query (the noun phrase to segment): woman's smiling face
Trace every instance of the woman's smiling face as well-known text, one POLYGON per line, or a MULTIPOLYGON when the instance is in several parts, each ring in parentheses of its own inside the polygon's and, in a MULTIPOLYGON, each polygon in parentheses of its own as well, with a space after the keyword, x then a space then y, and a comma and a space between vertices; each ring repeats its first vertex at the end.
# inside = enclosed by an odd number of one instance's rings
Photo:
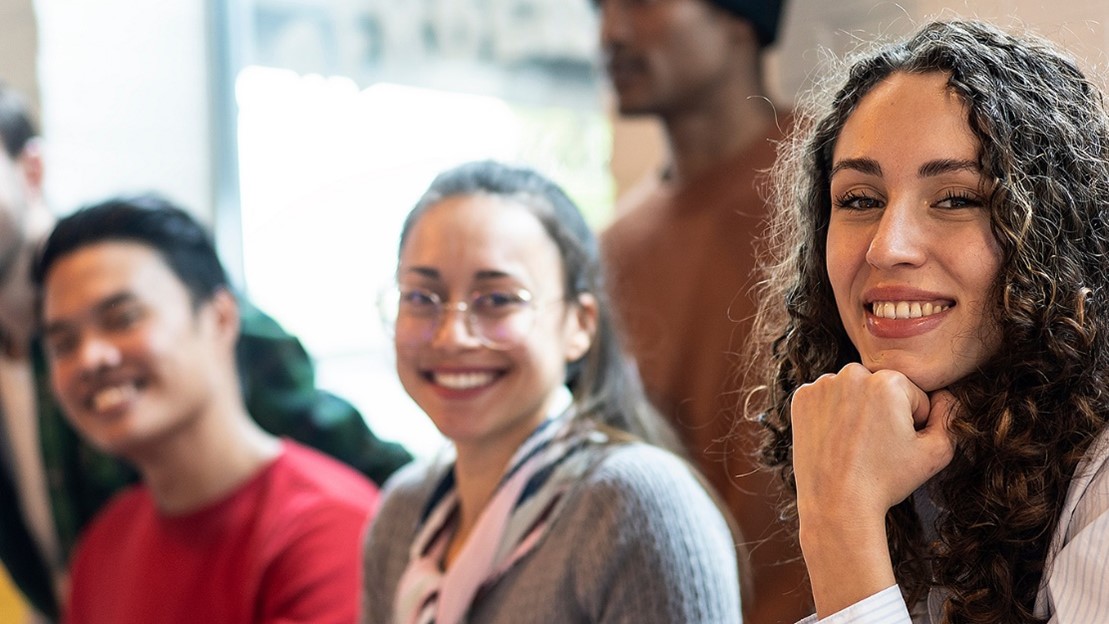
POLYGON ((593 307, 588 298, 574 305, 565 301, 562 259, 557 246, 538 219, 527 209, 507 199, 482 195, 448 197, 427 209, 413 227, 401 251, 398 278, 402 291, 417 289, 428 292, 449 305, 472 301, 473 292, 515 293, 524 290, 531 294, 527 331, 516 332, 511 340, 494 348, 473 333, 459 310, 447 311, 438 324, 419 341, 407 341, 398 322, 396 350, 398 374, 406 390, 459 450, 491 448, 514 450, 544 418, 557 389, 564 384, 567 362, 580 358, 591 344, 593 307))
POLYGON ((926 392, 942 388, 974 371, 998 349, 998 334, 988 298, 1000 265, 1000 251, 991 229, 987 201, 993 184, 980 171, 980 143, 970 129, 966 104, 948 86, 946 73, 895 73, 871 89, 849 116, 834 146, 830 189, 832 206, 827 238, 827 267, 841 320, 864 365, 872 371, 887 369, 900 371, 926 392))

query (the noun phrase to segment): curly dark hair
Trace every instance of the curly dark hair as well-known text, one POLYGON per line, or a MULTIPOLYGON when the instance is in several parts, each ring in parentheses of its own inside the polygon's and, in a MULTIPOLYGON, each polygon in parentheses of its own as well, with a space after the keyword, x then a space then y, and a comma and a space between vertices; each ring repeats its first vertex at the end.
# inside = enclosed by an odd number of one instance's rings
MULTIPOLYGON (((910 498, 889 511, 887 527, 896 576, 909 604, 917 603, 933 585, 950 591, 944 610, 948 622, 1039 622, 1033 611, 1049 545, 1075 468, 1109 417, 1109 231, 1109 126, 1101 94, 1072 60, 1041 38, 1011 35, 978 21, 931 22, 906 41, 882 47, 852 62, 845 81, 824 106, 814 103, 798 116, 796 133, 784 146, 774 173, 776 207, 757 326, 760 339, 755 345, 766 384, 749 395, 747 413, 757 413, 766 430, 761 460, 780 474, 791 492, 796 493, 792 464, 790 400, 797 387, 860 359, 840 320, 825 266, 826 237, 831 206, 830 179, 833 147, 848 117, 871 89, 894 73, 946 73, 948 87, 967 104, 969 127, 979 141, 982 172, 996 186, 988 200, 991 228, 1001 250, 1002 262, 989 296, 1003 346, 981 368, 948 388, 961 404, 960 417, 951 426, 956 445, 955 459, 928 484, 941 513, 933 527, 923 527, 910 498), (931 543, 923 536, 934 527, 937 538, 931 543)), ((784 516, 796 520, 796 500, 785 503, 784 516)))

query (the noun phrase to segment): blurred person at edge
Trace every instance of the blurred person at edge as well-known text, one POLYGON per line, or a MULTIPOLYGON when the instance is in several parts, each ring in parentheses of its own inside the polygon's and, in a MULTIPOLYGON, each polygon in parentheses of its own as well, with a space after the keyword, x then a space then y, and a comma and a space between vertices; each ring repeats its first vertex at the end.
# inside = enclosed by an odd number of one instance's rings
MULTIPOLYGON (((68 558, 79 532, 112 494, 138 478, 124 463, 84 442, 65 421, 48 387, 46 368, 39 346, 34 308, 36 294, 29 271, 34 255, 57 221, 43 197, 44 167, 37 130, 22 95, 0 82, 0 232, 0 430, 0 560, 34 608, 51 620, 58 616, 68 558)), ((369 430, 362 415, 346 401, 316 388, 313 363, 299 341, 246 301, 240 300, 241 329, 237 349, 238 367, 248 411, 267 431, 295 439, 340 459, 379 484, 412 457, 398 444, 381 441, 369 430)))
POLYGON ((759 624, 792 621, 810 611, 811 599, 799 550, 778 522, 775 506, 781 494, 773 475, 757 470, 756 453, 760 427, 739 417, 744 364, 738 360, 757 307, 752 295, 755 241, 764 231, 767 209, 760 188, 760 174, 774 164, 776 143, 790 122, 789 112, 777 110, 767 96, 761 68, 766 49, 774 43, 783 11, 783 0, 593 0, 600 13, 602 50, 619 112, 628 116, 650 115, 661 121, 669 154, 663 170, 642 181, 618 199, 617 218, 601 235, 602 249, 613 301, 649 398, 677 430, 697 464, 723 498, 747 540, 752 564, 753 597, 744 604, 748 623, 759 624))

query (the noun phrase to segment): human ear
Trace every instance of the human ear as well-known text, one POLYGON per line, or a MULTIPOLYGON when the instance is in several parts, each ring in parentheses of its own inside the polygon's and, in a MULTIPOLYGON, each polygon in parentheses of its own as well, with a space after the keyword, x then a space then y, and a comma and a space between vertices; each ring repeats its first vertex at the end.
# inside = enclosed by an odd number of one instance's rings
POLYGON ((209 309, 213 319, 216 335, 225 341, 229 342, 233 348, 237 342, 240 330, 240 317, 238 303, 234 295, 227 288, 219 288, 205 305, 209 309))
POLYGON ((41 197, 43 188, 43 159, 40 139, 35 138, 30 140, 23 148, 16 159, 15 163, 20 172, 28 193, 37 198, 41 197))
POLYGON ((599 312, 596 297, 590 293, 582 293, 577 296, 577 301, 567 320, 568 326, 568 335, 565 344, 565 357, 567 362, 573 362, 584 356, 588 351, 595 337, 598 324, 599 312))

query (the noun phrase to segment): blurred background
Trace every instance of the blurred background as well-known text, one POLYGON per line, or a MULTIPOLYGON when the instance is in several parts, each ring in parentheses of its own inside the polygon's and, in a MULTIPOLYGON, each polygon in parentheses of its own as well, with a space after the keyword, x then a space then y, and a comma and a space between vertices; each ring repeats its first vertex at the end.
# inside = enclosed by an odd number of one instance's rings
MULTIPOLYGON (((598 57, 597 19, 590 0, 101 0, 0 0, 0 76, 29 96, 36 105, 44 134, 48 199, 59 214, 113 193, 156 190, 185 205, 213 227, 221 252, 239 287, 303 341, 318 363, 320 385, 354 401, 379 435, 400 441, 420 456, 435 452, 441 439, 396 382, 391 353, 374 311, 374 292, 392 276, 400 221, 435 173, 462 161, 490 157, 536 167, 566 187, 599 229, 611 219, 615 196, 661 164, 663 148, 655 122, 614 117, 598 57)), ((977 16, 1009 26, 1024 25, 1068 47, 1094 75, 1103 76, 1109 4, 1096 0, 863 1, 787 0, 785 26, 766 68, 779 104, 786 108, 816 79, 821 60, 874 40, 903 34, 925 19, 938 16, 977 16)), ((0 623, 27 622, 26 609, 0 576, 0 623)))

